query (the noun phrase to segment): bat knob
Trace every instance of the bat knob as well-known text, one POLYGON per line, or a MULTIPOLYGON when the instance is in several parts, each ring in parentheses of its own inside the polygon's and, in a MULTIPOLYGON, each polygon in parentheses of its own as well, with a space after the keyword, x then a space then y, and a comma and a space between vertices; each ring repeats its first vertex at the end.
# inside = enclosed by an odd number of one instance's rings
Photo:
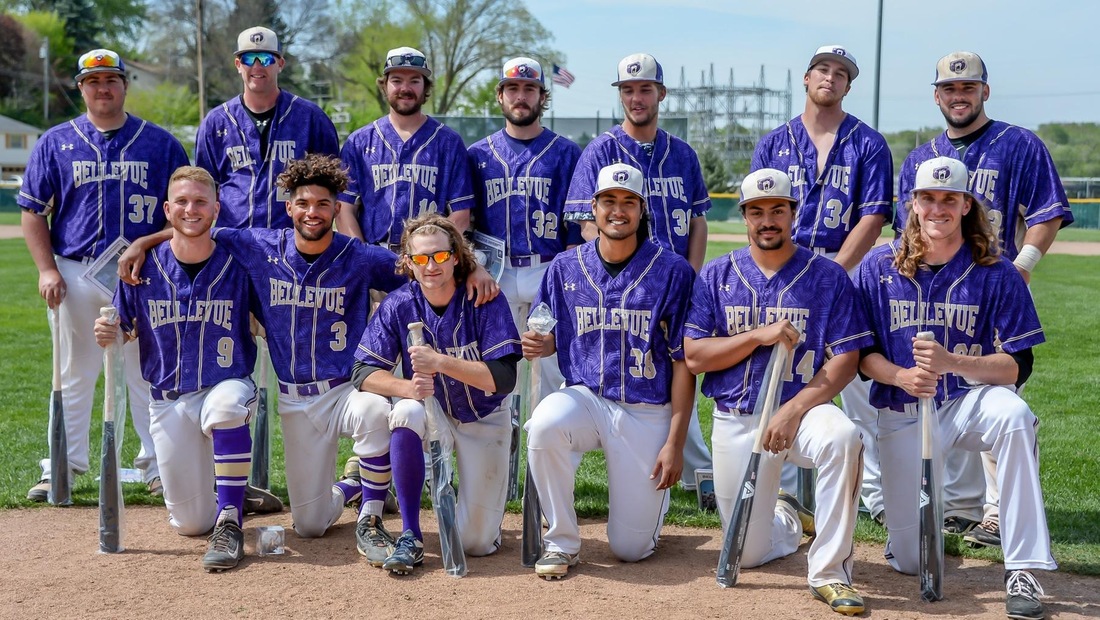
POLYGON ((935 337, 934 333, 930 331, 921 331, 916 334, 915 339, 925 341, 934 341, 935 337))
POLYGON ((100 308, 100 316, 104 318, 113 323, 118 320, 118 311, 116 307, 112 306, 104 306, 100 308))

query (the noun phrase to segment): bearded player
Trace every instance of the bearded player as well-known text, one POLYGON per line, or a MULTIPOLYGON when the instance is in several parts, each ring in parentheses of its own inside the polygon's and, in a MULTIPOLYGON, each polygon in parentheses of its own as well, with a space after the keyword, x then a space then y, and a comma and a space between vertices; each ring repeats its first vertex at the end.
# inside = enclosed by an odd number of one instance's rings
POLYGON ((211 172, 219 185, 222 208, 218 223, 220 227, 243 228, 286 228, 292 226, 285 204, 289 196, 277 185, 277 179, 288 163, 309 153, 338 155, 339 143, 335 127, 323 110, 314 103, 280 88, 278 79, 287 64, 277 34, 270 29, 257 26, 242 31, 238 36, 234 64, 243 84, 243 93, 211 110, 201 123, 196 140, 196 163, 211 172))
POLYGON ((154 246, 136 273, 136 284, 120 283, 113 302, 119 313, 119 323, 96 319, 94 332, 97 341, 103 348, 115 342, 121 332, 127 340, 138 339, 143 375, 151 385, 150 428, 156 447, 170 524, 180 535, 195 536, 214 529, 201 564, 206 571, 218 572, 236 567, 244 554, 244 538, 241 526, 246 483, 251 465, 251 438, 248 422, 256 410, 257 394, 250 375, 257 354, 250 332, 249 313, 259 305, 249 288, 246 267, 210 237, 210 229, 219 212, 214 179, 202 168, 184 166, 172 173, 164 210, 172 230, 171 239, 154 246))
MULTIPOLYGON (((934 99, 948 125, 946 131, 916 149, 906 158, 899 175, 899 205, 894 224, 899 236, 905 226, 916 169, 924 161, 941 155, 962 160, 971 174, 971 192, 984 206, 994 232, 999 237, 1003 256, 1012 261, 1027 283, 1038 260, 1048 251, 1059 229, 1073 223, 1073 216, 1063 187, 1047 148, 1036 135, 1024 128, 989 119, 983 105, 990 95, 987 66, 977 54, 960 50, 938 60, 934 84, 934 99)), ((995 468, 989 454, 983 452, 984 476, 977 455, 953 450, 947 454, 945 489, 945 531, 965 535, 966 540, 977 546, 1000 546, 999 504, 995 468)))
POLYGON ((516 383, 516 365, 521 356, 519 339, 506 299, 501 296, 477 307, 465 296, 464 283, 478 265, 454 223, 437 214, 426 214, 405 223, 397 269, 413 280, 381 301, 356 351, 352 382, 374 403, 374 410, 384 426, 378 432, 379 456, 392 467, 403 532, 394 544, 373 548, 367 553, 371 563, 398 574, 410 574, 423 560, 423 536, 419 521, 421 496, 426 476, 423 445, 427 434, 427 419, 423 399, 434 395, 445 414, 447 426, 440 432, 453 434, 459 481, 456 521, 465 554, 483 556, 495 552, 501 544, 501 527, 507 495, 508 469, 512 423, 506 400, 516 383), (425 346, 409 346, 409 322, 423 322, 425 346), (393 370, 400 364, 400 377, 393 370))
MULTIPOLYGON (((597 234, 591 203, 597 184, 598 173, 603 167, 620 162, 641 170, 645 176, 644 193, 649 220, 649 236, 652 241, 682 256, 698 271, 705 260, 707 237, 706 212, 712 207, 697 154, 686 142, 658 127, 659 106, 666 96, 662 66, 650 54, 638 53, 623 58, 618 64, 617 79, 612 85, 617 88, 624 115, 624 122, 593 140, 583 151, 572 179, 566 205, 567 219, 580 223, 585 239, 592 240, 597 234)), ((699 425, 697 408, 693 405, 684 456, 685 466, 681 483, 686 490, 696 489, 695 470, 711 468, 711 459, 699 425)))
POLYGON ((879 409, 879 436, 882 455, 883 492, 888 518, 887 561, 898 571, 915 575, 919 567, 918 491, 920 484, 921 435, 916 412, 919 397, 932 397, 938 409, 934 431, 934 465, 942 475, 944 450, 992 451, 997 463, 997 483, 1001 491, 1007 614, 1010 618, 1035 619, 1043 618, 1042 589, 1032 571, 1057 569, 1050 551, 1050 541, 1040 483, 1036 432, 1039 420, 1011 387, 1024 384, 1033 369, 1032 348, 1045 339, 1023 278, 1008 259, 998 255, 998 243, 983 206, 968 188, 969 169, 959 159, 939 157, 921 163, 912 186, 912 212, 900 239, 872 251, 860 267, 857 285, 875 336, 875 346, 864 351, 860 370, 874 380, 870 402, 879 409), (920 331, 932 331, 935 341, 921 341, 914 338, 920 331))
POLYGON ((685 359, 693 374, 706 373, 701 392, 715 400, 713 444, 715 490, 724 527, 728 527, 753 448, 759 416, 754 414, 773 346, 791 349, 779 397, 780 406, 765 429, 756 493, 742 556, 743 566, 754 567, 796 552, 804 534, 815 536, 808 553, 810 592, 840 614, 852 615, 864 612, 864 600, 852 586, 853 541, 857 512, 863 447, 858 429, 831 401, 856 373, 860 349, 872 342, 850 278, 840 266, 792 242, 796 203, 789 178, 784 171, 765 168, 749 174, 742 183, 740 205, 751 245, 709 262, 698 275, 685 330, 685 359), (816 519, 791 495, 783 494, 776 500, 782 463, 818 470, 816 519))
MULTIPOLYGON (((469 155, 474 178, 473 228, 505 242, 505 264, 499 283, 510 304, 517 329, 525 331, 528 310, 551 260, 571 242, 568 231, 575 229, 564 220, 564 207, 570 179, 581 151, 575 143, 541 126, 540 119, 550 102, 542 66, 532 58, 518 57, 505 62, 497 88, 497 99, 505 119, 505 128, 470 146, 469 155)), ((561 385, 562 377, 554 360, 540 365, 542 394, 531 394, 534 403, 561 385)))
POLYGON ((644 227, 646 212, 644 176, 640 170, 621 163, 600 169, 592 204, 599 237, 553 259, 534 303, 546 302, 558 324, 548 336, 529 330, 522 335, 524 356, 531 359, 557 353, 566 387, 543 398, 528 422, 528 463, 549 528, 544 537, 544 553, 535 566, 535 574, 548 579, 564 577, 579 560, 581 541, 573 500, 576 470, 585 451, 602 449, 607 463, 609 510, 607 534, 611 552, 622 561, 636 562, 653 554, 668 506, 669 490, 682 475, 683 451, 696 384, 683 359, 682 331, 695 273, 688 261, 651 241, 644 227))
MULTIPOLYGON (((818 49, 809 62, 804 78, 806 101, 803 113, 767 134, 756 146, 752 162, 752 170, 768 167, 786 171, 791 180, 797 205, 793 236, 795 243, 833 260, 854 276, 856 267, 873 245, 892 209, 893 172, 892 155, 883 136, 843 109, 843 102, 859 72, 855 58, 845 47, 828 44, 818 49)), ((841 392, 844 409, 860 430, 865 444, 862 500, 870 514, 881 524, 884 520, 875 433, 875 412, 868 402, 869 383, 857 379, 841 392)), ((792 489, 798 484, 794 466, 784 466, 783 488, 792 489)))

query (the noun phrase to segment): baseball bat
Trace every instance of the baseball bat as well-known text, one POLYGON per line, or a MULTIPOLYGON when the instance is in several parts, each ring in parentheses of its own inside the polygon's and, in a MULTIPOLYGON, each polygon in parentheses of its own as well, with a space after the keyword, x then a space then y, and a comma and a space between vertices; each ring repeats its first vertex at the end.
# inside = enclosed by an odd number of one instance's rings
POLYGON ((52 308, 52 346, 53 350, 52 391, 49 412, 50 434, 50 464, 51 482, 48 494, 48 500, 51 504, 59 506, 68 506, 72 504, 71 498, 70 471, 67 454, 67 438, 61 381, 61 359, 59 308, 52 308))
MULTIPOLYGON (((532 476, 529 459, 528 458, 522 501, 521 564, 527 568, 533 568, 543 553, 542 528, 542 511, 537 489, 532 476)), ((532 415, 540 393, 541 383, 540 360, 536 358, 528 361, 527 369, 528 373, 526 384, 527 388, 528 416, 532 415)), ((528 328, 544 336, 550 333, 556 321, 548 323, 544 320, 528 318, 528 328)))
MULTIPOLYGON (((423 402, 427 415, 431 469, 432 503, 437 518, 442 559, 446 573, 453 577, 464 577, 467 571, 466 561, 457 525, 455 492, 451 482, 450 460, 452 451, 449 431, 444 425, 448 424, 439 403, 434 396, 428 396, 423 402)), ((411 345, 420 346, 425 344, 423 333, 424 324, 420 322, 408 323, 411 345)))
MULTIPOLYGON (((99 546, 102 553, 117 553, 123 551, 121 528, 124 506, 122 494, 115 430, 115 421, 119 414, 119 406, 124 404, 124 382, 122 373, 121 344, 117 341, 104 349, 104 400, 99 501, 99 546)), ((111 305, 100 309, 100 315, 113 323, 118 322, 118 310, 111 305)))
POLYGON ((781 394, 781 380, 785 371, 789 352, 786 346, 777 342, 773 347, 764 379, 766 387, 756 430, 756 434, 748 465, 741 486, 741 495, 735 502, 725 535, 717 569, 716 580, 721 587, 726 588, 736 585, 739 575, 740 566, 746 539, 747 531, 753 505, 763 446, 763 436, 771 417, 778 406, 781 394))
MULTIPOLYGON (((935 410, 933 398, 923 397, 919 399, 919 413, 921 420, 921 484, 919 494, 919 563, 921 598, 925 601, 930 602, 941 600, 943 596, 944 555, 942 526, 943 520, 942 488, 935 475, 932 455, 933 429, 935 410)), ((935 335, 931 332, 924 331, 917 334, 916 339, 926 341, 933 341, 935 335)))
POLYGON ((520 412, 521 400, 519 394, 513 394, 511 398, 512 407, 511 416, 511 430, 509 464, 509 476, 507 490, 507 500, 512 501, 519 498, 519 465, 520 427, 520 412))
POLYGON ((269 489, 270 435, 269 421, 268 378, 268 348, 265 336, 256 336, 257 354, 256 382, 258 399, 256 422, 255 420, 252 454, 252 462, 249 482, 252 486, 263 489, 269 489))

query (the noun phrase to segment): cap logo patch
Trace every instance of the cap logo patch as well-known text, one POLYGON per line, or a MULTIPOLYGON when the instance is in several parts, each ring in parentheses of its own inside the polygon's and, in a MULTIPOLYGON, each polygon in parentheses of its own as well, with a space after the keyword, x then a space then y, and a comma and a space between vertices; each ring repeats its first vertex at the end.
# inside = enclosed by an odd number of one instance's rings
POLYGON ((255 32, 250 37, 250 41, 257 44, 262 42, 264 39, 264 34, 261 32, 255 32))
POLYGON ((775 179, 769 176, 763 178, 758 181, 757 186, 760 191, 765 192, 771 192, 775 187, 775 179))
POLYGON ((518 74, 523 77, 531 77, 531 72, 529 68, 526 64, 521 64, 517 69, 518 74))
POLYGON ((612 177, 613 181, 620 184, 624 184, 628 180, 629 176, 628 172, 624 170, 620 170, 613 173, 612 177))
POLYGON ((840 56, 846 56, 846 52, 844 48, 838 47, 836 47, 832 49, 833 53, 840 56))
POLYGON ((626 68, 627 73, 631 75, 636 75, 640 72, 641 68, 641 62, 631 62, 626 68))
POLYGON ((955 59, 949 64, 949 68, 952 72, 957 73, 961 73, 967 69, 967 62, 963 59, 955 59))
POLYGON ((933 169, 932 174, 933 178, 939 181, 944 182, 948 180, 951 176, 951 172, 949 166, 943 166, 933 169))

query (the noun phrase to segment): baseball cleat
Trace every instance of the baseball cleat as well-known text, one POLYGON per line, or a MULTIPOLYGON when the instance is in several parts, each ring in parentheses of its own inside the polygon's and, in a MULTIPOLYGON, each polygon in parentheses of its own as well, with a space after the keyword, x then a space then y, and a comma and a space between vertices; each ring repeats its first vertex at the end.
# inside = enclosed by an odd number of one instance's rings
POLYGON ((1012 570, 1006 572, 1006 613, 1009 618, 1020 620, 1040 620, 1045 617, 1044 607, 1039 599, 1045 594, 1037 580, 1031 572, 1024 570, 1012 570))
POLYGON ((208 550, 202 560, 203 569, 209 572, 222 572, 236 567, 244 555, 244 535, 238 523, 237 512, 236 508, 229 507, 223 510, 219 516, 213 532, 210 536, 208 550))
POLYGON ((243 506, 245 515, 277 513, 283 511, 283 503, 278 497, 268 491, 250 485, 246 485, 245 496, 243 506))
POLYGON ((163 497, 163 487, 161 479, 158 475, 147 483, 147 489, 150 496, 157 497, 163 497))
POLYGON ((393 537, 384 527, 381 517, 376 515, 371 515, 358 521, 356 528, 356 539, 358 552, 366 558, 372 567, 382 567, 386 560, 394 551, 395 541, 393 537))
POLYGON ((802 527, 804 535, 813 537, 816 533, 814 514, 800 503, 795 496, 789 494, 780 489, 778 500, 785 503, 793 510, 799 521, 802 527))
POLYGON ((406 530, 397 541, 394 552, 384 561, 383 568, 397 574, 405 575, 413 572, 414 567, 423 563, 424 553, 422 541, 416 539, 411 530, 406 530))
POLYGON ((49 479, 41 479, 37 484, 31 487, 27 494, 27 499, 36 502, 45 502, 48 498, 48 494, 50 490, 51 484, 49 479))
POLYGON ((359 468, 359 457, 353 456, 347 460, 341 479, 336 484, 342 491, 346 488, 351 489, 357 489, 345 503, 345 506, 353 506, 358 510, 362 494, 361 487, 361 474, 359 468))
POLYGON ((943 528, 943 533, 953 535, 964 535, 971 531, 979 522, 962 517, 952 516, 944 519, 943 528))
POLYGON ((555 579, 561 579, 567 575, 570 567, 575 566, 579 561, 579 553, 575 554, 569 554, 559 551, 546 551, 540 559, 535 563, 535 569, 536 575, 548 580, 555 579))
POLYGON ((838 582, 835 582, 816 587, 810 585, 810 590, 815 598, 828 604, 834 612, 844 615, 856 615, 864 612, 865 608, 863 599, 852 586, 838 582))
POLYGON ((985 547, 997 547, 1001 546, 1001 542, 999 522, 991 519, 986 519, 964 536, 964 541, 974 548, 985 547))

